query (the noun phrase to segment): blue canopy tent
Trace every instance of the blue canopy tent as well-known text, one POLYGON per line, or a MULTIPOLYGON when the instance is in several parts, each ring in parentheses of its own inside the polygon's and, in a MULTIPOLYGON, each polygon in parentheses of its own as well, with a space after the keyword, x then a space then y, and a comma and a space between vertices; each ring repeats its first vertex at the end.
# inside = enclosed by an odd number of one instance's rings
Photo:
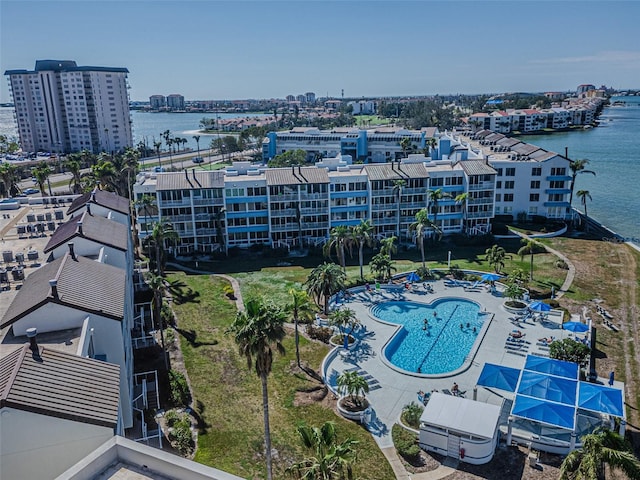
POLYGON ((419 275, 415 272, 411 272, 406 278, 407 281, 411 282, 415 282, 420 280, 420 279, 419 275))
POLYGON ((571 406, 575 406, 577 394, 577 380, 572 380, 524 370, 522 373, 518 387, 517 393, 543 400, 547 400, 571 406))
POLYGON ((528 307, 531 311, 542 312, 547 312, 551 310, 551 306, 543 302, 537 301, 533 301, 535 302, 530 303, 528 307))
POLYGON ((477 382, 477 385, 489 388, 495 388, 506 391, 515 392, 521 371, 518 369, 486 363, 477 382))
POLYGON ((541 373, 545 373, 559 377, 571 379, 578 379, 579 370, 579 366, 575 363, 538 356, 532 355, 528 355, 523 369, 541 373))
POLYGON ((575 425, 575 407, 542 400, 522 395, 517 395, 511 411, 512 415, 556 427, 573 430, 575 425))
POLYGON ((578 405, 579 408, 591 411, 610 414, 615 416, 622 417, 624 413, 623 400, 621 390, 595 384, 580 382, 579 390, 578 405))
POLYGON ((502 278, 500 275, 492 273, 486 273, 481 276, 481 280, 486 281, 496 281, 501 279, 502 278))
POLYGON ((579 322, 567 322, 563 324, 562 328, 565 330, 578 333, 583 333, 589 330, 589 326, 583 323, 579 322))

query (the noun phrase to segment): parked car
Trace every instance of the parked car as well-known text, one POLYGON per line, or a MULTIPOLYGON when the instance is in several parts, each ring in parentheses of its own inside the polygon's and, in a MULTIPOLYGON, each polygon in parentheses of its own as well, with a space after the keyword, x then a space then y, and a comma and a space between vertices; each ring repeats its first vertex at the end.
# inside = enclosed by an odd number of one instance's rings
POLYGON ((204 162, 204 159, 202 157, 198 156, 197 156, 192 159, 193 164, 194 163, 199 164, 204 162))
POLYGON ((24 190, 23 189, 23 193, 27 195, 40 193, 40 190, 35 188, 28 188, 24 190))
POLYGON ((155 166, 154 168, 154 172, 157 173, 163 172, 165 171, 163 167, 161 166, 155 166))

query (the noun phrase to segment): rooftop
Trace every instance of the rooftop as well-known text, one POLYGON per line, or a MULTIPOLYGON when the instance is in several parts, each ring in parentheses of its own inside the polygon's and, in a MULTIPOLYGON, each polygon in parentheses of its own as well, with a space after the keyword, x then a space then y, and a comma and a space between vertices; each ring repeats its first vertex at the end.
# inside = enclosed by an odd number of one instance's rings
POLYGON ((82 208, 88 203, 92 203, 104 207, 104 208, 128 215, 129 213, 129 200, 116 194, 95 188, 92 192, 86 193, 75 199, 67 210, 68 215, 72 214, 82 208))

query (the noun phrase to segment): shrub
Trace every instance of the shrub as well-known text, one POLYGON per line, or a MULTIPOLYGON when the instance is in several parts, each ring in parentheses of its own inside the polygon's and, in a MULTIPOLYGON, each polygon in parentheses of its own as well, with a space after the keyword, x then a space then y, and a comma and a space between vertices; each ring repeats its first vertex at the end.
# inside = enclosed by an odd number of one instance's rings
POLYGON ((180 419, 181 418, 177 411, 173 410, 171 410, 166 413, 164 417, 168 427, 173 427, 180 419))
POLYGON ((191 424, 188 417, 186 416, 175 424, 169 434, 169 439, 181 454, 185 456, 192 452, 194 444, 191 428, 191 424))
POLYGON ((177 406, 188 406, 191 400, 191 396, 186 378, 182 373, 171 369, 168 373, 169 377, 169 381, 171 401, 177 406))
POLYGON ((429 269, 425 267, 420 267, 416 270, 416 274, 421 278, 419 279, 423 281, 426 280, 430 280, 435 278, 433 272, 429 269))
POLYGON ((402 416, 402 420, 410 427, 418 429, 420 425, 420 418, 424 409, 423 407, 415 402, 412 402, 403 408, 402 416))
POLYGON ((450 268, 449 273, 454 279, 459 280, 463 280, 465 276, 465 273, 456 265, 452 265, 450 268))
POLYGON ((307 334, 312 338, 323 342, 328 344, 330 339, 333 334, 333 330, 327 327, 317 327, 310 323, 307 327, 307 334))
POLYGON ((555 262, 555 266, 560 269, 566 270, 570 269, 569 268, 567 264, 564 260, 560 259, 555 262))
POLYGON ((397 451, 405 459, 410 462, 416 461, 420 454, 420 448, 417 443, 415 434, 408 431, 396 423, 392 428, 392 438, 397 451))
POLYGON ((235 299, 235 293, 234 288, 230 285, 225 285, 223 288, 223 290, 226 296, 231 299, 235 299))

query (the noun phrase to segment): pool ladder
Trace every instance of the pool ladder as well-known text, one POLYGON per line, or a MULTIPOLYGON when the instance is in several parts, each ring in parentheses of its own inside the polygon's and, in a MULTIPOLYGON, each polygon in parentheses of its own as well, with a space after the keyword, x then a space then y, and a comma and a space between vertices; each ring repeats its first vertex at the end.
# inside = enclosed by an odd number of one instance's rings
POLYGON ((438 340, 453 317, 459 305, 456 305, 453 310, 450 316, 447 320, 444 326, 440 331, 440 332, 432 344, 431 348, 429 349, 423 358, 419 366, 419 370, 422 371, 423 366, 433 348, 434 348, 438 341, 438 340))

